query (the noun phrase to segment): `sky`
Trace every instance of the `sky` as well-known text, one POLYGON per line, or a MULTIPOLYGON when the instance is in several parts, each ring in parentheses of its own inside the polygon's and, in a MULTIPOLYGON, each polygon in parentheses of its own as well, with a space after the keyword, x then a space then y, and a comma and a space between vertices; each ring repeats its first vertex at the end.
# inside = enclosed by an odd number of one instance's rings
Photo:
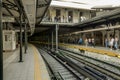
POLYGON ((120 0, 52 0, 51 5, 51 6, 55 6, 68 7, 76 8, 87 9, 91 9, 91 7, 97 6, 108 5, 112 5, 113 7, 116 6, 120 6, 120 0))

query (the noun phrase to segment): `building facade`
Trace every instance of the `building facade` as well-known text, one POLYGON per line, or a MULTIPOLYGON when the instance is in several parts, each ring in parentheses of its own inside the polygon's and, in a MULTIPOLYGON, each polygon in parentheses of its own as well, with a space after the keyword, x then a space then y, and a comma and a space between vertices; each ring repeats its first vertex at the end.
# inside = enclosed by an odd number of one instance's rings
POLYGON ((43 21, 47 21, 56 22, 56 21, 66 23, 70 23, 68 22, 73 23, 79 23, 80 22, 91 18, 91 10, 76 9, 72 8, 74 9, 70 8, 67 8, 57 7, 49 7, 48 11, 47 11, 46 15, 43 20, 43 21))

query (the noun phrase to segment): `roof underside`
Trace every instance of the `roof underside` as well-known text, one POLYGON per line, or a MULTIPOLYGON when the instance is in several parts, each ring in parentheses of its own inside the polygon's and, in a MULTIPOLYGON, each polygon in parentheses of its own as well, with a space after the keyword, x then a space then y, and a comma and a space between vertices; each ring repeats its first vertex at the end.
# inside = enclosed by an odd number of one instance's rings
MULTIPOLYGON (((29 27, 29 31, 30 29, 31 33, 33 33, 35 28, 35 25, 39 25, 36 29, 37 29, 37 31, 43 30, 42 31, 52 28, 51 27, 54 25, 50 26, 47 26, 43 28, 40 27, 40 22, 41 24, 42 19, 44 16, 50 4, 51 3, 51 6, 59 6, 66 7, 77 8, 81 9, 85 8, 83 9, 89 9, 86 7, 92 7, 91 5, 95 4, 95 3, 99 2, 99 4, 102 3, 103 0, 53 0, 52 3, 50 2, 52 1, 50 0, 3 0, 3 16, 12 17, 15 19, 15 22, 12 22, 12 24, 16 24, 18 25, 14 25, 15 30, 16 29, 19 28, 20 24, 19 26, 20 17, 19 19, 20 15, 20 10, 22 10, 23 14, 23 19, 27 19, 29 27), (67 5, 64 5, 65 4, 67 5)), ((93 23, 91 24, 97 23, 103 21, 104 21, 106 20, 102 18, 106 16, 107 16, 107 18, 111 16, 108 16, 113 14, 107 14, 107 15, 100 16, 84 22, 74 25, 74 26, 78 27, 78 26, 82 27, 87 26, 84 24, 93 23)), ((120 3, 120 0, 112 0, 112 1, 107 0, 105 1, 109 1, 109 6, 111 1, 112 4, 113 3, 118 6, 120 3), (119 4, 117 4, 118 2, 119 4)), ((61 28, 62 32, 67 32, 64 29, 68 30, 74 27, 70 26, 68 29, 68 25, 66 29, 66 27, 62 29, 61 28)), ((115 13, 113 12, 114 15, 115 13)), ((117 14, 117 11, 116 12, 117 14)))
POLYGON ((120 8, 120 0, 111 0, 113 1, 107 0, 52 0, 51 5, 52 6, 65 7, 71 8, 82 9, 90 9, 95 6, 98 7, 96 6, 101 6, 102 7, 111 5, 111 7, 118 7, 119 6, 120 8))
POLYGON ((17 28, 19 28, 20 24, 19 26, 20 22, 19 24, 20 18, 19 18, 20 16, 20 11, 22 11, 23 15, 23 21, 26 20, 27 24, 28 22, 29 28, 31 33, 33 33, 35 28, 35 24, 40 24, 41 21, 46 11, 50 4, 51 0, 4 0, 2 1, 3 3, 3 17, 11 17, 15 19, 16 20, 11 23, 16 25, 14 25, 15 30, 17 28))
MULTIPOLYGON (((113 10, 109 12, 106 12, 106 14, 100 15, 95 17, 82 22, 73 24, 71 25, 63 25, 59 24, 59 35, 67 34, 78 31, 82 31, 83 29, 91 26, 92 27, 96 27, 100 25, 107 25, 107 24, 115 22, 120 21, 120 8, 113 10)), ((55 29, 54 26, 55 28, 55 24, 47 24, 49 25, 44 25, 44 29, 45 28, 51 27, 51 29, 55 29)), ((51 34, 51 30, 46 31, 44 31, 49 33, 50 32, 51 34)), ((41 26, 43 26, 42 23, 41 26)))

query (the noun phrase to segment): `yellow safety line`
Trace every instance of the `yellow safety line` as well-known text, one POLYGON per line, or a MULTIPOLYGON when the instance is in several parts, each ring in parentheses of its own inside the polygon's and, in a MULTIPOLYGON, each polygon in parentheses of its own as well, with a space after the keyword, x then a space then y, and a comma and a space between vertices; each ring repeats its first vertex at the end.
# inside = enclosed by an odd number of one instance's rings
POLYGON ((41 77, 40 68, 40 64, 38 55, 36 50, 34 46, 33 48, 34 52, 34 80, 42 80, 41 77))
MULTIPOLYGON (((118 54, 115 52, 104 50, 97 49, 93 48, 80 46, 67 44, 61 43, 59 43, 60 46, 69 47, 70 48, 74 48, 87 51, 89 52, 93 52, 106 55, 120 58, 120 54, 118 54)), ((39 42, 35 41, 37 42, 32 41, 35 43, 44 44, 48 44, 44 42, 39 42)), ((55 44, 54 43, 54 45, 55 45, 55 44)))
POLYGON ((114 52, 109 51, 105 50, 102 50, 93 48, 80 46, 74 45, 64 44, 66 45, 62 45, 60 46, 65 46, 70 48, 74 48, 87 51, 98 53, 103 54, 110 56, 112 56, 120 58, 120 55, 114 52))

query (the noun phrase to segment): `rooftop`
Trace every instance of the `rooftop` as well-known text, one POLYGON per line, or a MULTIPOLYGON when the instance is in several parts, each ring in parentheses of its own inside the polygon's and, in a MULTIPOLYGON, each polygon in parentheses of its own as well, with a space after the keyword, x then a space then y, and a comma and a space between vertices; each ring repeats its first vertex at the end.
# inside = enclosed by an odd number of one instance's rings
POLYGON ((120 6, 120 0, 111 0, 113 1, 107 0, 52 0, 51 5, 52 6, 65 7, 73 8, 84 9, 90 9, 95 6, 104 6, 111 5, 111 7, 113 7, 120 6))

